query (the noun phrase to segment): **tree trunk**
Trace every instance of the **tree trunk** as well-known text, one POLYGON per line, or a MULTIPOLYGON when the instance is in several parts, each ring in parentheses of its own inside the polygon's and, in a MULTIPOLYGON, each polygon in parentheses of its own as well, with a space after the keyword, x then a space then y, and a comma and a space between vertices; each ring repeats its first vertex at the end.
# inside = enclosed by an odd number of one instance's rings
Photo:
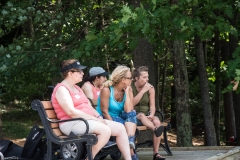
POLYGON ((157 64, 154 60, 153 47, 146 39, 141 39, 138 45, 134 51, 134 66, 135 68, 139 66, 148 66, 149 70, 149 83, 151 83, 154 87, 156 91, 155 98, 155 104, 156 108, 159 108, 159 104, 157 94, 158 96, 157 87, 158 89, 157 82, 157 77, 158 71, 157 64))
POLYGON ((201 97, 203 109, 204 121, 204 126, 206 145, 209 146, 215 146, 217 145, 215 128, 214 129, 212 114, 210 98, 209 92, 208 79, 205 64, 204 58, 203 45, 201 41, 199 36, 196 35, 195 38, 195 42, 197 62, 199 76, 199 80, 201 93, 201 97))
MULTIPOLYGON (((235 92, 233 92, 233 106, 235 118, 235 129, 234 127, 230 129, 234 129, 233 130, 231 134, 236 138, 237 137, 240 137, 240 128, 239 124, 240 124, 239 120, 240 110, 240 94, 235 92), (234 133, 236 134, 233 134, 234 133)), ((230 34, 229 37, 229 52, 231 56, 234 52, 238 45, 238 37, 232 34, 230 34)), ((238 145, 240 144, 239 142, 239 138, 237 140, 238 145)), ((235 26, 236 28, 236 25, 235 26)))
MULTIPOLYGON (((223 101, 224 107, 224 111, 225 123, 226 141, 229 141, 229 138, 236 135, 235 118, 234 112, 233 101, 233 97, 232 92, 228 92, 223 94, 223 98, 224 102, 223 101)), ((227 61, 230 60, 231 56, 231 54, 229 52, 229 46, 228 42, 224 41, 222 41, 222 49, 221 47, 222 59, 223 61, 227 61)), ((226 88, 231 82, 231 80, 227 79, 223 81, 223 88, 226 88)))
POLYGON ((2 125, 2 111, 0 111, 0 140, 3 140, 3 131, 2 128, 3 130, 2 125))
POLYGON ((217 145, 220 146, 220 129, 219 125, 220 119, 220 112, 221 90, 220 70, 220 45, 219 36, 220 36, 219 32, 215 32, 215 62, 216 74, 216 78, 215 85, 216 83, 215 90, 215 106, 213 110, 214 122, 214 124, 216 132, 217 145))
MULTIPOLYGON (((163 76, 162 77, 161 82, 161 86, 159 88, 159 93, 160 91, 159 98, 159 104, 161 111, 165 113, 164 106, 163 108, 164 104, 164 92, 166 77, 166 72, 167 58, 165 57, 163 61, 163 66, 159 69, 160 71, 159 75, 163 76)), ((167 52, 168 52, 167 48, 166 51, 167 52)), ((165 56, 167 54, 166 52, 165 56)))
POLYGON ((175 40, 173 44, 172 52, 174 76, 175 96, 176 115, 177 129, 177 146, 181 147, 185 147, 192 146, 192 128, 190 112, 189 99, 189 87, 187 69, 186 62, 186 58, 184 50, 184 44, 183 40, 175 40))
MULTIPOLYGON (((157 77, 158 77, 157 74, 158 74, 156 62, 155 64, 154 60, 153 47, 147 40, 143 39, 142 38, 139 42, 138 46, 136 48, 133 53, 134 53, 134 66, 135 68, 139 66, 148 66, 149 70, 149 83, 151 83, 154 87, 156 91, 155 96, 155 103, 156 109, 159 109, 158 94, 157 77)), ((149 131, 143 132, 137 138, 138 143, 144 142, 152 138, 152 131, 148 130, 149 131)))

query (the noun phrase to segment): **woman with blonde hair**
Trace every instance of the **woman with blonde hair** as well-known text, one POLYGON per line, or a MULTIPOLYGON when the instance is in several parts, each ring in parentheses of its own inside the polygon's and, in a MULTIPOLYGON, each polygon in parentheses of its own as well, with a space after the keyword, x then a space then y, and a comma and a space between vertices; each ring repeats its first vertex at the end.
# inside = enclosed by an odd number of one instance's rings
POLYGON ((121 123, 125 125, 126 131, 129 137, 129 143, 131 150, 132 160, 138 160, 138 156, 134 153, 133 149, 135 149, 135 144, 134 139, 135 141, 136 121, 136 113, 133 109, 133 95, 131 87, 132 77, 131 73, 130 68, 129 68, 125 66, 119 66, 115 68, 110 77, 110 80, 106 81, 98 99, 97 108, 96 108, 99 113, 99 114, 103 115, 104 119, 106 119, 114 121, 121 123))
MULTIPOLYGON (((110 136, 116 136, 116 141, 117 145, 123 156, 127 160, 131 160, 130 149, 128 142, 128 138, 125 127, 122 124, 107 120, 104 120, 99 114, 91 105, 88 99, 83 92, 80 87, 76 85, 78 83, 82 81, 84 73, 81 71, 87 67, 82 65, 81 66, 80 62, 74 59, 69 60, 62 61, 61 69, 62 77, 65 79, 55 87, 52 96, 52 104, 56 113, 57 117, 61 120, 75 118, 83 118, 87 120, 89 127, 89 133, 96 134, 98 138, 98 142, 92 146, 92 153, 93 159, 102 147, 106 145, 109 140, 110 136)), ((69 135, 71 132, 77 135, 85 133, 86 129, 86 124, 82 121, 73 121, 69 122, 64 122, 60 124, 60 129, 64 134, 69 135)))

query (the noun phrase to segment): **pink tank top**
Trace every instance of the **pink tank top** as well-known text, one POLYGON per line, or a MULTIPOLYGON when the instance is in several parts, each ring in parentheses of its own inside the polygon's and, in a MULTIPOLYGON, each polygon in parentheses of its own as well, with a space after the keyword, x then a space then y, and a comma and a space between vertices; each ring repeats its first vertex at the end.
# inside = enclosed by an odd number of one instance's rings
POLYGON ((87 103, 89 102, 88 99, 80 88, 76 84, 75 87, 79 92, 80 93, 74 93, 69 90, 64 84, 60 83, 54 88, 52 95, 52 100, 51 98, 52 104, 53 106, 58 119, 62 120, 65 119, 70 119, 71 117, 67 115, 58 102, 56 98, 56 92, 59 87, 63 86, 68 90, 70 95, 72 98, 73 103, 75 108, 82 111, 83 112, 90 115, 94 116, 94 114, 92 110, 92 107, 87 103))
POLYGON ((93 99, 98 99, 98 98, 100 94, 100 89, 96 88, 88 81, 86 83, 90 84, 92 88, 92 92, 94 97, 93 99))

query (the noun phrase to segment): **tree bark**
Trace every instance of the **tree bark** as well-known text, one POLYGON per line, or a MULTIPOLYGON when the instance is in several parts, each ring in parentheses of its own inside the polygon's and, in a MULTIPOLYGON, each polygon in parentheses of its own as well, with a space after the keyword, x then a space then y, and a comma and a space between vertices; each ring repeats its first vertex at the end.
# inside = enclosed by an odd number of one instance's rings
POLYGON ((220 146, 220 129, 219 125, 220 119, 220 110, 221 92, 221 88, 220 71, 220 45, 219 36, 220 36, 219 32, 215 32, 215 62, 216 74, 216 78, 215 85, 216 83, 215 90, 215 106, 213 110, 214 122, 214 124, 216 132, 217 145, 220 146))
MULTIPOLYGON (((224 93, 223 96, 224 111, 225 123, 226 141, 229 141, 229 138, 236 135, 235 120, 234 110, 233 103, 233 96, 232 92, 226 92, 228 93, 224 93)), ((227 61, 230 60, 231 56, 230 52, 229 51, 229 43, 225 41, 222 41, 222 46, 221 50, 222 58, 223 61, 227 61)), ((231 83, 231 79, 227 79, 223 81, 223 86, 221 87, 225 88, 231 83)))
MULTIPOLYGON (((156 91, 155 96, 155 105, 156 109, 159 109, 158 95, 157 76, 158 78, 157 73, 158 75, 157 67, 156 63, 154 61, 153 46, 145 39, 141 39, 139 42, 138 46, 136 48, 133 53, 134 53, 134 66, 135 68, 139 66, 148 66, 149 70, 149 81, 154 87, 156 91)), ((141 133, 137 138, 138 143, 144 142, 152 138, 152 131, 148 130, 148 131, 141 133)))
POLYGON ((158 72, 157 68, 157 64, 154 60, 153 47, 146 39, 141 39, 139 42, 138 46, 136 48, 133 53, 134 53, 134 66, 135 68, 139 66, 148 66, 149 71, 149 83, 151 83, 154 87, 156 91, 155 98, 155 102, 156 108, 159 108, 159 104, 157 94, 158 96, 157 87, 158 89, 157 82, 158 72))
POLYGON ((190 112, 189 99, 189 87, 187 69, 186 62, 186 58, 184 50, 184 44, 183 40, 175 40, 173 44, 172 52, 174 76, 175 96, 176 115, 177 129, 177 146, 181 147, 185 147, 192 146, 192 128, 190 112))
POLYGON ((217 144, 216 138, 216 134, 213 122, 211 106, 209 91, 208 80, 205 64, 204 58, 203 45, 201 40, 199 36, 195 35, 195 46, 196 50, 197 64, 199 76, 199 80, 201 93, 201 97, 203 109, 204 121, 205 140, 207 146, 216 146, 217 144))
MULTIPOLYGON (((235 117, 234 115, 235 119, 235 127, 231 127, 232 131, 228 132, 233 135, 236 139, 236 137, 240 137, 240 128, 239 124, 240 124, 239 120, 240 110, 240 94, 235 92, 233 92, 233 110, 235 117)), ((237 47, 238 45, 238 37, 232 34, 230 34, 229 37, 229 53, 232 55, 237 47)), ((237 141, 238 146, 240 144, 238 138, 237 141)), ((227 139, 230 136, 232 135, 228 135, 227 139)))

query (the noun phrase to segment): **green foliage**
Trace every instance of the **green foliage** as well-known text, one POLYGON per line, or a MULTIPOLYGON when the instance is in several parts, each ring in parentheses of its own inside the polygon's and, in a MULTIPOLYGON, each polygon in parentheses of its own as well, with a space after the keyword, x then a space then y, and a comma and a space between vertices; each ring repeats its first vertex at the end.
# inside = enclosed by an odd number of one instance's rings
POLYGON ((28 107, 21 106, 17 105, 17 106, 12 104, 8 104, 4 106, 1 106, 2 117, 3 123, 2 129, 3 131, 3 136, 12 139, 10 138, 17 139, 22 138, 26 138, 30 130, 33 125, 41 125, 40 117, 36 111, 34 111, 28 107))
MULTIPOLYGON (((233 88, 236 83, 239 83, 240 79, 240 66, 239 68, 240 64, 240 47, 237 47, 233 54, 233 60, 228 61, 227 66, 227 77, 232 79, 233 81, 232 83, 227 86, 227 88, 226 88, 221 92, 224 93, 228 92, 233 91, 233 88)), ((240 87, 237 87, 236 89, 236 93, 240 93, 240 87)))

